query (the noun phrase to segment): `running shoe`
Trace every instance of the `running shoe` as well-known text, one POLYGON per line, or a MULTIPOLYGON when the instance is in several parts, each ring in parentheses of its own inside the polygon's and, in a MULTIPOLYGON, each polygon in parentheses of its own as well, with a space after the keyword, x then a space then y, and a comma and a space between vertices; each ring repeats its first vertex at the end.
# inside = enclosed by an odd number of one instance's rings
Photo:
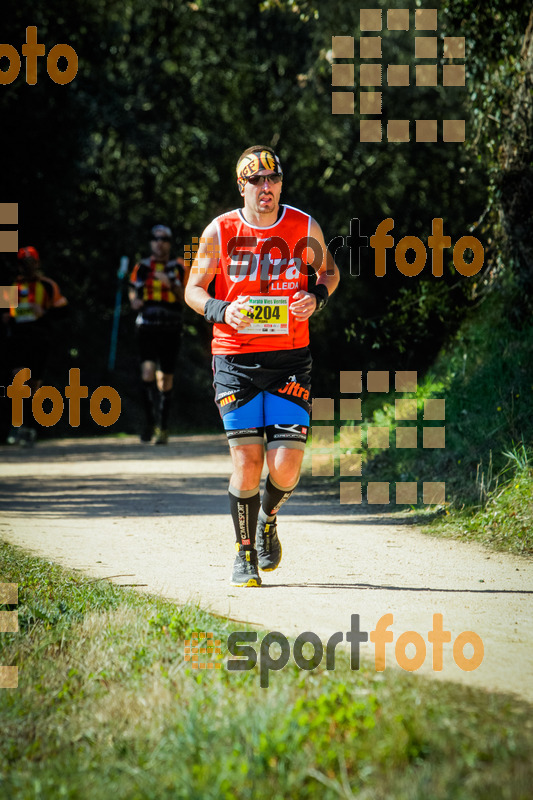
POLYGON ((13 445, 17 444, 19 440, 19 436, 20 428, 12 427, 9 432, 6 440, 8 445, 13 445))
POLYGON ((239 544, 236 544, 237 552, 232 572, 231 583, 234 586, 247 587, 259 587, 262 582, 261 578, 258 573, 258 569, 257 554, 256 550, 248 550, 240 549, 239 544))
POLYGON ((259 568, 263 571, 272 571, 276 569, 281 561, 282 553, 282 548, 277 533, 277 526, 276 521, 266 522, 259 518, 257 525, 256 536, 256 544, 259 568))
POLYGON ((29 448, 33 446, 37 437, 36 429, 24 426, 19 429, 19 436, 18 441, 21 447, 25 447, 29 448))
POLYGON ((146 424, 142 431, 140 437, 140 442, 150 442, 152 438, 153 434, 153 425, 146 424))
POLYGON ((167 430, 163 430, 157 427, 155 430, 155 445, 167 445, 169 438, 169 434, 167 430))

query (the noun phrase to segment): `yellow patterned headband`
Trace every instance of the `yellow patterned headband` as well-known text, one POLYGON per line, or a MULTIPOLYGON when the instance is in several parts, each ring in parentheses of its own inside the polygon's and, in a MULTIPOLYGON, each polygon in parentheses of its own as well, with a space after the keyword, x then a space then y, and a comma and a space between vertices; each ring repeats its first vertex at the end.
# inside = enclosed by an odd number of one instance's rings
POLYGON ((274 171, 283 176, 281 165, 278 157, 267 150, 257 150, 242 157, 237 166, 237 180, 240 190, 242 190, 249 178, 256 174, 261 170, 265 169, 269 169, 274 171))

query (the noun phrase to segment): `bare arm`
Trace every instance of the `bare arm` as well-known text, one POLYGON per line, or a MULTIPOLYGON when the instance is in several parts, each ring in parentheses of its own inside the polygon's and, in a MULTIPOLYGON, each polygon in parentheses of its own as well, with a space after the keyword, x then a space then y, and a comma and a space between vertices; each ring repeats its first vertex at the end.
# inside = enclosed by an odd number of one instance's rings
POLYGON ((210 296, 207 290, 209 285, 215 276, 218 262, 219 246, 218 234, 216 226, 212 221, 206 228, 201 236, 198 251, 194 259, 185 290, 185 302, 200 315, 205 315, 205 305, 210 296))
MULTIPOLYGON (((216 224, 212 221, 201 235, 199 247, 190 272, 185 291, 185 302, 194 310, 201 315, 205 315, 205 308, 207 301, 212 299, 207 290, 217 271, 219 259, 220 246, 216 224)), ((236 330, 245 327, 249 324, 246 314, 252 310, 247 297, 232 302, 226 307, 224 315, 224 322, 230 325, 236 330)))
POLYGON ((144 304, 143 300, 139 296, 138 289, 135 283, 140 265, 136 264, 131 275, 129 279, 128 290, 128 297, 132 310, 137 311, 141 309, 144 304))
MULTIPOLYGON (((337 288, 340 278, 339 271, 333 259, 326 246, 322 230, 316 221, 312 218, 310 230, 310 236, 318 244, 317 251, 314 256, 313 265, 317 274, 317 286, 324 285, 330 296, 337 288), (318 256, 321 251, 322 257, 318 256)), ((315 294, 300 290, 294 294, 293 301, 289 307, 295 318, 301 321, 309 318, 316 309, 318 300, 315 294)))
POLYGON ((132 310, 136 311, 142 308, 144 304, 142 299, 138 298, 136 289, 130 285, 128 288, 128 296, 132 310))
POLYGON ((185 287, 186 287, 190 272, 190 267, 185 265, 183 258, 179 257, 176 260, 183 270, 183 277, 181 280, 178 273, 175 279, 171 286, 172 290, 182 304, 184 301, 185 287))
POLYGON ((184 287, 178 273, 173 277, 162 270, 154 272, 154 277, 162 283, 162 285, 170 289, 177 298, 179 302, 183 302, 184 298, 184 287))

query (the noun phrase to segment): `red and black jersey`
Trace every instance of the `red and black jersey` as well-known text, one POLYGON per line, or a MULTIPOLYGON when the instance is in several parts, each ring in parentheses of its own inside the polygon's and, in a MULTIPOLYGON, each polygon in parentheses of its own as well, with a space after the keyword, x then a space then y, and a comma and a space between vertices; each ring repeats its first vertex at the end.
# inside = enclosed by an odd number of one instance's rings
POLYGON ((137 317, 136 325, 160 325, 173 326, 181 324, 182 302, 174 292, 154 275, 158 272, 164 272, 171 281, 178 281, 184 285, 185 277, 185 272, 182 259, 171 260, 166 263, 152 257, 141 260, 134 268, 130 277, 130 286, 134 287, 138 298, 143 300, 144 304, 137 317))
POLYGON ((43 276, 31 280, 27 280, 19 276, 15 284, 17 288, 17 305, 10 306, 10 317, 15 324, 35 322, 43 317, 49 311, 67 306, 67 300, 62 294, 57 284, 50 278, 43 276))
POLYGON ((269 227, 254 227, 248 223, 239 209, 224 214, 216 219, 221 252, 215 282, 215 298, 232 302, 240 296, 254 296, 254 323, 247 332, 238 332, 229 325, 216 323, 213 328, 212 353, 217 354, 231 354, 298 349, 309 345, 308 321, 297 321, 287 309, 296 291, 308 289, 307 271, 303 266, 303 257, 310 234, 311 216, 291 206, 283 205, 278 220, 269 227))

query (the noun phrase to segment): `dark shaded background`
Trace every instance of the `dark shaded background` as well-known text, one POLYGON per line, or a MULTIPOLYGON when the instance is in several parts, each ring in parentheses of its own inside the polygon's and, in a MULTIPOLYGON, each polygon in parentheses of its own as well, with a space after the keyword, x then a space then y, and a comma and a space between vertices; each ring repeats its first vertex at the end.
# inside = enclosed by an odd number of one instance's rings
MULTIPOLYGON (((1 39, 21 52, 27 25, 35 25, 47 52, 57 43, 71 44, 79 56, 79 73, 69 85, 59 86, 47 76, 45 58, 39 58, 37 85, 26 85, 23 67, 14 83, 0 87, 2 202, 19 202, 19 242, 38 247, 45 273, 57 280, 70 302, 69 320, 57 326, 55 344, 45 381, 61 389, 67 382, 69 367, 78 366, 90 392, 100 384, 112 384, 122 396, 123 412, 113 431, 135 431, 139 415, 133 315, 124 299, 115 371, 108 375, 107 364, 120 256, 128 255, 131 266, 148 251, 149 228, 156 221, 171 225, 176 235, 176 255, 217 214, 241 204, 234 180, 234 160, 249 143, 262 142, 276 146, 284 165, 284 200, 314 214, 323 227, 327 241, 350 233, 350 219, 360 219, 362 235, 371 236, 382 219, 393 216, 395 242, 407 234, 427 240, 433 217, 441 217, 452 242, 472 231, 486 246, 486 264, 476 279, 459 277, 453 267, 449 250, 443 279, 432 278, 429 263, 417 279, 401 276, 390 253, 386 278, 375 278, 370 250, 362 250, 361 275, 350 275, 347 247, 336 251, 342 275, 341 289, 312 324, 315 393, 322 396, 337 389, 339 369, 426 369, 468 311, 502 272, 504 226, 496 206, 505 200, 505 176, 514 198, 529 167, 501 160, 506 136, 489 118, 510 120, 518 94, 515 63, 529 18, 525 5, 501 0, 489 11, 468 0, 448 0, 439 11, 439 35, 467 35, 468 87, 382 89, 385 118, 467 118, 468 143, 359 144, 359 118, 331 115, 331 35, 359 35, 359 3, 261 3, 238 0, 203 2, 90 0, 68 5, 62 0, 51 0, 39 8, 28 2, 3 4, 1 39), (506 65, 495 80, 493 66, 503 60, 506 65)), ((218 417, 212 401, 209 346, 210 330, 201 318, 188 309, 178 374, 173 430, 216 429, 218 417)), ((414 63, 413 32, 383 32, 383 63, 414 63)), ((17 264, 14 254, 1 254, 0 282, 11 282, 17 264)), ((79 433, 101 432, 86 412, 79 433)), ((52 433, 71 432, 65 416, 52 433)), ((420 4, 402 2, 376 6, 414 8, 420 4)))

